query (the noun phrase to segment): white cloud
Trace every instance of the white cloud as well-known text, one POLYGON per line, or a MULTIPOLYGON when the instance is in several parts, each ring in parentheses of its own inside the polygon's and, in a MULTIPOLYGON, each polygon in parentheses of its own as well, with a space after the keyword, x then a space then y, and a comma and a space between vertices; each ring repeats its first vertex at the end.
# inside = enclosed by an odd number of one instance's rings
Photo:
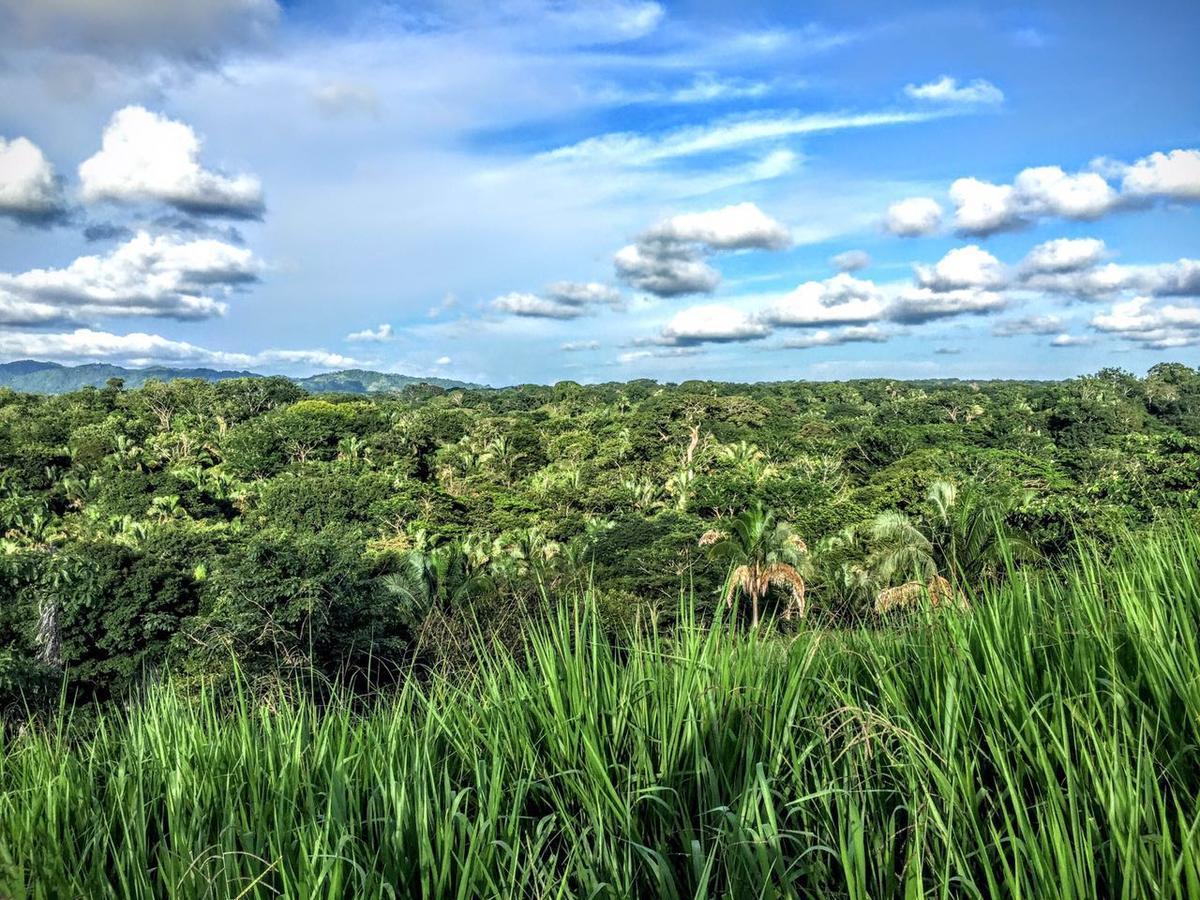
POLYGON ((513 292, 495 298, 490 306, 497 311, 527 317, 561 319, 573 319, 593 314, 598 307, 617 308, 623 303, 622 294, 610 286, 595 282, 582 282, 559 281, 548 285, 543 293, 513 292))
POLYGON ((210 350, 185 342, 172 340, 158 335, 139 332, 120 334, 82 328, 70 332, 56 333, 32 332, 0 332, 0 356, 12 358, 28 357, 61 361, 120 361, 135 365, 182 363, 230 367, 243 367, 275 364, 308 366, 320 368, 339 368, 360 365, 359 360, 322 350, 266 350, 252 354, 210 350))
POLYGON ((0 288, 0 326, 31 327, 69 323, 74 318, 70 312, 52 304, 39 303, 21 299, 0 288))
POLYGON ((1110 295, 1134 287, 1137 279, 1136 273, 1128 267, 1110 263, 1106 265, 1067 271, 1024 274, 1023 287, 1048 293, 1088 299, 1110 295))
POLYGON ((189 214, 252 218, 260 216, 263 209, 261 184, 256 177, 245 174, 228 177, 203 168, 199 162, 201 142, 190 126, 151 112, 140 106, 128 106, 115 113, 104 131, 101 150, 79 166, 82 196, 85 202, 111 201, 121 203, 162 202, 189 214))
POLYGON ((1062 239, 1045 243, 1034 248, 1020 266, 1022 285, 1027 288, 1054 294, 1092 299, 1134 290, 1155 296, 1200 296, 1200 260, 1183 258, 1173 263, 1153 265, 1125 266, 1112 263, 1099 265, 1106 252, 1103 242, 1095 239, 1062 239))
POLYGON ((1004 101, 1004 93, 993 84, 983 79, 977 79, 960 86, 955 78, 948 76, 943 76, 935 81, 919 85, 910 84, 905 87, 905 93, 911 98, 939 103, 977 105, 998 104, 1004 101))
POLYGON ((1080 346, 1088 346, 1094 343, 1094 338, 1087 336, 1074 335, 1067 333, 1060 333, 1050 341, 1050 347, 1060 348, 1080 346))
POLYGON ((391 341, 394 337, 394 331, 392 325, 386 323, 382 323, 375 329, 366 329, 348 334, 345 339, 350 342, 375 342, 379 343, 391 341))
POLYGON ((224 314, 225 304, 212 295, 227 296, 235 286, 257 281, 263 266, 249 250, 211 239, 187 241, 142 232, 105 255, 81 256, 64 269, 33 269, 17 275, 0 274, 0 290, 27 302, 51 305, 70 315, 72 310, 85 314, 127 316, 142 315, 186 319, 200 319, 224 314))
POLYGON ((1041 217, 1054 216, 1076 220, 1094 220, 1111 211, 1118 204, 1118 194, 1100 174, 1087 171, 1070 176, 1059 166, 1042 166, 1022 170, 1014 181, 1014 190, 1023 214, 1041 217))
POLYGON ((614 265, 619 278, 633 287, 661 297, 671 297, 714 291, 720 282, 720 274, 702 260, 692 247, 661 243, 629 244, 614 255, 614 265))
POLYGON ((859 324, 876 321, 884 317, 886 303, 881 292, 873 282, 854 278, 846 274, 841 274, 825 280, 805 282, 772 303, 758 315, 761 320, 772 325, 784 327, 806 327, 859 324))
POLYGON ((756 320, 739 310, 722 304, 707 304, 684 309, 675 314, 662 330, 659 343, 685 346, 711 342, 731 342, 751 340, 766 336, 771 330, 765 323, 756 320))
POLYGON ((617 358, 617 364, 626 365, 650 359, 668 359, 682 357, 694 356, 703 352, 701 348, 696 346, 684 346, 680 347, 660 347, 653 349, 634 350, 622 353, 617 358))
POLYGON ((888 208, 884 224, 886 230, 895 235, 903 237, 912 237, 929 235, 937 231, 941 224, 943 213, 942 207, 936 200, 926 197, 913 197, 891 204, 888 208))
POLYGON ((580 317, 587 314, 587 310, 581 307, 562 304, 536 294, 525 292, 511 292, 495 298, 490 305, 496 311, 524 317, 568 319, 580 317))
POLYGON ((1063 320, 1057 315, 1034 315, 1013 319, 1008 319, 996 323, 992 330, 993 335, 1001 337, 1008 337, 1018 335, 1034 334, 1041 335, 1059 333, 1063 326, 1063 320))
POLYGON ((649 137, 639 133, 627 132, 605 134, 541 154, 540 160, 617 164, 624 166, 645 166, 677 158, 724 151, 749 144, 805 134, 926 121, 940 114, 933 112, 876 112, 860 114, 825 113, 771 117, 727 119, 711 125, 685 127, 658 137, 649 137))
POLYGON ((560 345, 560 350, 567 352, 577 352, 590 351, 599 349, 600 345, 599 341, 590 340, 588 341, 572 341, 566 342, 560 345))
POLYGON ((709 72, 695 77, 692 83, 686 87, 675 90, 669 95, 673 103, 702 103, 720 100, 759 98, 771 91, 772 86, 764 82, 750 82, 734 79, 720 79, 709 72))
POLYGON ((1033 220, 1045 217, 1055 217, 1085 221, 1097 219, 1116 208, 1120 197, 1101 175, 1094 172, 1086 172, 1070 175, 1057 165, 1023 169, 1011 185, 999 185, 973 178, 960 178, 951 185, 950 194, 956 207, 955 224, 958 231, 965 234, 984 235, 1026 227, 1033 220))
POLYGON ((636 241, 615 253, 614 264, 619 278, 634 287, 660 297, 669 297, 714 291, 720 281, 720 274, 703 260, 703 255, 712 252, 753 249, 780 250, 790 245, 791 237, 788 228, 752 203, 746 202, 712 210, 676 215, 661 222, 639 235, 636 241))
POLYGON ((1054 165, 1027 168, 1018 173, 1011 185, 993 183, 974 178, 961 178, 953 181, 949 194, 956 207, 954 225, 960 233, 980 236, 1023 228, 1040 219, 1059 218, 1077 221, 1093 221, 1121 209, 1145 205, 1153 200, 1200 201, 1200 150, 1178 149, 1166 153, 1156 152, 1129 165, 1105 158, 1093 160, 1090 170, 1071 174, 1054 165), (1121 190, 1116 189, 1109 181, 1121 178, 1121 190))
POLYGON ((21 136, 8 142, 0 136, 0 216, 8 216, 20 222, 31 224, 47 224, 62 217, 65 212, 60 181, 50 163, 35 144, 21 136))
POLYGON ((440 366, 444 366, 452 364, 452 358, 448 356, 441 356, 435 361, 435 365, 440 366))
POLYGON ((1107 254, 1107 249, 1103 240, 1092 238, 1071 239, 1063 238, 1044 242, 1034 247, 1027 255, 1020 265, 1022 275, 1073 272, 1091 268, 1103 260, 1107 254))
POLYGON ((1098 314, 1091 319, 1091 326, 1100 331, 1113 334, 1147 349, 1169 349, 1200 344, 1200 307, 1192 305, 1165 304, 1159 306, 1151 297, 1137 297, 1113 305, 1108 313, 1098 314))
POLYGON ((959 178, 951 184, 949 194, 956 208, 954 221, 958 230, 966 234, 985 235, 1000 231, 1023 227, 1026 223, 1021 219, 1013 188, 1006 185, 998 185, 972 178, 959 178))
POLYGON ((587 306, 606 305, 612 307, 620 306, 623 301, 620 291, 608 285, 596 282, 557 281, 547 285, 545 292, 546 296, 560 303, 576 306, 587 306))
POLYGON ((1004 310, 1009 304, 1004 294, 980 289, 934 290, 922 287, 903 290, 888 306, 887 317, 893 321, 908 324, 917 324, 937 319, 965 315, 982 315, 1004 310))
POLYGON ((676 215, 651 228, 641 236, 640 241, 700 244, 711 250, 726 250, 755 249, 778 250, 788 247, 791 242, 790 231, 784 224, 766 214, 753 203, 743 203, 703 212, 676 215))
POLYGON ((974 244, 951 250, 933 266, 915 265, 916 281, 919 286, 937 292, 945 292, 969 289, 996 289, 1006 285, 1007 278, 1003 265, 994 256, 974 244))
POLYGON ((1147 271, 1142 271, 1137 277, 1138 282, 1151 293, 1157 296, 1200 296, 1200 259, 1181 259, 1176 262, 1154 266, 1147 271))
POLYGON ((1200 149, 1176 149, 1168 153, 1156 152, 1137 161, 1125 171, 1122 183, 1123 192, 1133 197, 1160 198, 1195 201, 1200 199, 1200 149))
POLYGON ((836 346, 852 343, 882 343, 890 340, 891 334, 877 325, 870 325, 846 327, 836 330, 821 329, 803 336, 789 339, 781 343, 780 347, 788 349, 803 349, 824 346, 836 346))
POLYGON ((842 252, 830 258, 829 264, 840 272, 848 273, 858 271, 871 265, 871 256, 864 251, 855 249, 842 252))

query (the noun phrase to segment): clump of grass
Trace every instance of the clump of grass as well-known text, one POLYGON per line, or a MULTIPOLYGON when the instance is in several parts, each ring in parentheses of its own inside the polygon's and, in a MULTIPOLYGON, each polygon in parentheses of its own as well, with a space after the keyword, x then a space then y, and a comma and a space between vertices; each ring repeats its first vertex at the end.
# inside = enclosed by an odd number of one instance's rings
POLYGON ((1108 561, 1087 550, 1065 572, 1013 575, 1006 585, 975 595, 971 612, 943 611, 892 629, 833 632, 812 627, 784 640, 704 629, 684 619, 673 634, 639 633, 616 651, 582 601, 537 628, 522 653, 492 649, 472 673, 415 680, 366 708, 348 701, 316 705, 291 694, 272 704, 237 696, 232 709, 212 694, 189 695, 165 683, 126 713, 106 713, 88 737, 74 740, 67 725, 28 729, 0 751, 0 895, 15 897, 850 897, 1200 897, 1200 535, 1182 526, 1129 546, 1108 561))

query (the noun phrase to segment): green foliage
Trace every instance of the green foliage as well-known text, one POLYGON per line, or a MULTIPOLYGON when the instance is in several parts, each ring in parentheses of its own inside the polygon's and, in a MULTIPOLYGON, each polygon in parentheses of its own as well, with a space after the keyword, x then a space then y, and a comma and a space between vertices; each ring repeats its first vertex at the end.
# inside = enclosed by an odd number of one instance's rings
POLYGON ((893 631, 801 629, 786 642, 698 627, 687 610, 671 634, 648 627, 610 639, 587 600, 561 607, 515 652, 476 636, 482 655, 473 671, 415 679, 368 706, 344 694, 314 702, 300 679, 259 695, 244 682, 232 698, 178 684, 158 686, 128 712, 110 708, 86 735, 33 726, 0 745, 0 894, 16 897, 594 897, 901 897, 1192 898, 1200 887, 1200 533, 1178 526, 1109 548, 1086 548, 1054 569, 983 588, 971 612, 942 612, 893 631))
MULTIPOLYGON (((877 593, 922 573, 942 573, 969 591, 1018 569, 1051 565, 1082 535, 1105 545, 1157 522, 1194 514, 1200 495, 1200 374, 1184 365, 1161 364, 1142 379, 1114 369, 1062 383, 868 381, 739 385, 710 382, 528 385, 501 390, 396 387, 394 380, 357 372, 320 376, 311 384, 373 393, 312 396, 286 378, 142 379, 104 369, 94 386, 49 397, 0 390, 0 535, 10 567, 0 567, 0 647, 16 657, 40 654, 39 625, 49 615, 62 631, 62 661, 73 699, 125 692, 165 665, 194 672, 311 664, 330 674, 343 665, 442 664, 437 652, 463 653, 470 620, 490 617, 505 640, 520 643, 520 616, 532 609, 553 611, 562 596, 588 590, 603 602, 608 623, 640 621, 650 609, 668 622, 681 592, 693 592, 702 615, 716 614, 731 566, 697 545, 707 531, 731 533, 738 516, 758 505, 809 547, 800 567, 807 607, 834 623, 854 622, 872 608, 877 593), (933 485, 951 484, 956 500, 940 509, 928 500, 933 485), (1003 560, 996 551, 1000 540, 1036 551, 1003 560)), ((24 363, 4 369, 11 377, 68 377, 56 368, 24 363)), ((777 595, 761 597, 766 617, 780 612, 777 595)))

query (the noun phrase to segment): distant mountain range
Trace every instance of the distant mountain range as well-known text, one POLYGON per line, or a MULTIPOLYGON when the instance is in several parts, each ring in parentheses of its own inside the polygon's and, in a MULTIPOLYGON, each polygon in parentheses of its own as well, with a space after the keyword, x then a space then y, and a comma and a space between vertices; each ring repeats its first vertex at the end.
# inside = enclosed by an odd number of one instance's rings
MULTIPOLYGON (((103 387, 110 378, 122 378, 128 388, 136 388, 153 379, 165 381, 184 378, 218 381, 227 379, 265 377, 260 374, 247 371, 231 371, 202 368, 173 368, 167 367, 129 368, 105 364, 66 366, 57 363, 27 360, 0 364, 0 386, 23 392, 56 394, 73 391, 88 386, 103 387)), ((410 385, 426 384, 444 388, 475 388, 481 385, 434 377, 420 377, 355 369, 324 373, 304 378, 291 378, 297 385, 312 393, 347 393, 362 394, 398 391, 410 385)))

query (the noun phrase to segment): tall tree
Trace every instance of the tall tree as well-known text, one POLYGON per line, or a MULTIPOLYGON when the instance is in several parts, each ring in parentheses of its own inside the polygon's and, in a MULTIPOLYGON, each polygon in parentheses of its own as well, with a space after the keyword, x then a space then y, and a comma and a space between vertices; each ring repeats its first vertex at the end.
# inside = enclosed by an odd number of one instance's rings
POLYGON ((742 594, 750 599, 752 627, 757 627, 760 620, 760 605, 774 586, 789 595, 782 616, 788 620, 795 614, 805 616, 805 583, 799 568, 807 554, 806 546, 787 524, 778 522, 774 514, 758 503, 732 520, 729 533, 710 531, 701 538, 701 546, 708 546, 711 557, 728 560, 731 568, 724 592, 725 605, 732 607, 735 595, 742 594))

